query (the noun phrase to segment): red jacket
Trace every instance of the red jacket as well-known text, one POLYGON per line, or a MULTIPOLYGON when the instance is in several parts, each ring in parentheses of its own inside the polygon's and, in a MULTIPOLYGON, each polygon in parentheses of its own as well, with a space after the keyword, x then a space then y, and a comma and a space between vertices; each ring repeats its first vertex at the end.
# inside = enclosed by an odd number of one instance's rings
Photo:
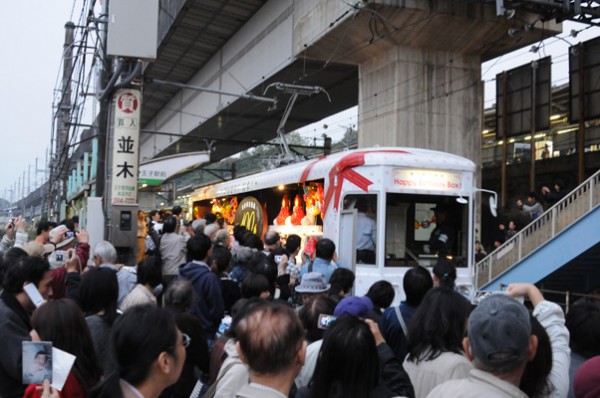
MULTIPOLYGON (((79 381, 73 372, 70 372, 63 387, 62 391, 59 392, 59 396, 62 398, 86 398, 86 395, 79 381)), ((42 386, 38 384, 30 384, 27 388, 23 397, 24 398, 41 398, 42 394, 35 389, 42 386)))

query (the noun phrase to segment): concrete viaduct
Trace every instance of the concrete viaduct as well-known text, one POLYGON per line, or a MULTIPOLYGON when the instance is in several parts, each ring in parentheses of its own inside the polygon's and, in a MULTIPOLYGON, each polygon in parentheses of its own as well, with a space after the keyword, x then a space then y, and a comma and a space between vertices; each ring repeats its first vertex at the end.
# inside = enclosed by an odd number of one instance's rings
POLYGON ((553 22, 536 23, 537 15, 519 12, 512 18, 497 16, 494 3, 471 0, 385 0, 348 2, 339 0, 211 0, 207 1, 173 0, 163 4, 159 16, 158 59, 145 68, 140 160, 207 148, 204 139, 217 141, 216 160, 275 137, 277 127, 287 100, 282 93, 267 92, 281 97, 277 109, 269 109, 269 104, 223 95, 184 89, 156 82, 165 81, 212 88, 228 92, 260 95, 273 82, 322 86, 330 93, 331 102, 322 94, 299 99, 285 128, 289 131, 358 104, 359 146, 390 145, 421 147, 451 152, 480 163, 483 98, 480 69, 482 62, 561 32, 561 25, 553 22))

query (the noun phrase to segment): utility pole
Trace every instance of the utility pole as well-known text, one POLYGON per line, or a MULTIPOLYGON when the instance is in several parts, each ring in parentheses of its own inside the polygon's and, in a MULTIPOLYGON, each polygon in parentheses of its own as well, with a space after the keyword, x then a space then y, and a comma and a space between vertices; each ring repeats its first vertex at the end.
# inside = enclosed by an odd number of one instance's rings
POLYGON ((71 79, 73 68, 72 54, 73 54, 74 33, 75 25, 71 22, 65 23, 65 39, 63 55, 62 95, 57 108, 56 126, 57 136, 53 164, 51 168, 49 197, 51 202, 50 205, 60 217, 60 207, 62 200, 66 198, 65 186, 64 181, 68 173, 66 166, 68 162, 69 151, 68 142, 72 106, 71 101, 71 79))
POLYGON ((29 195, 31 192, 31 164, 29 164, 28 167, 28 171, 27 188, 27 194, 29 195))
MULTIPOLYGON (((100 110, 94 124, 98 145, 98 155, 96 175, 96 196, 100 197, 104 197, 105 189, 106 175, 105 171, 106 167, 108 124, 109 108, 111 103, 109 98, 99 103, 100 110)), ((103 20, 99 22, 100 50, 100 57, 97 86, 99 90, 107 86, 112 65, 112 60, 106 56, 106 50, 109 0, 102 2, 102 10, 103 20)))
POLYGON ((45 204, 47 200, 44 190, 44 181, 47 181, 46 177, 47 177, 47 162, 48 150, 46 150, 46 164, 45 162, 46 167, 40 170, 38 162, 40 160, 37 156, 34 171, 35 175, 34 186, 34 190, 40 189, 40 217, 43 218, 47 217, 47 214, 45 212, 45 204), (40 183, 39 173, 42 173, 42 178, 40 183))

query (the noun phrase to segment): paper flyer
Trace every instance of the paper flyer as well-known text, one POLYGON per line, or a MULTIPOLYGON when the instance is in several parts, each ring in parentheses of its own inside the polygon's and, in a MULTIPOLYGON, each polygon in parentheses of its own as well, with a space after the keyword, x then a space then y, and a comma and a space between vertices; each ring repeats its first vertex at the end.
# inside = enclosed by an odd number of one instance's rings
POLYGON ((75 356, 57 348, 52 347, 52 379, 51 386, 55 389, 61 391, 64 385, 73 365, 76 358, 75 356))

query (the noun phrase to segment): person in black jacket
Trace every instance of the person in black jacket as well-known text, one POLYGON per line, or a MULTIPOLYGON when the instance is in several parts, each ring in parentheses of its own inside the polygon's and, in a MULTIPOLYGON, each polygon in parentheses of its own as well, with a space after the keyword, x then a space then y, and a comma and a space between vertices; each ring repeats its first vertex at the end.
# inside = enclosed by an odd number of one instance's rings
POLYGON ((222 295, 226 314, 230 314, 231 308, 235 302, 241 298, 240 285, 234 281, 232 279, 229 273, 232 267, 232 254, 225 246, 215 245, 212 251, 211 257, 209 261, 211 270, 213 272, 220 278, 222 295))
POLYGON ((332 322, 325 334, 319 357, 312 380, 309 385, 298 390, 295 398, 313 398, 317 397, 338 398, 385 398, 399 396, 414 397, 414 391, 408 376, 390 348, 385 342, 375 322, 371 320, 362 320, 352 315, 343 315, 332 322))
POLYGON ((164 392, 162 396, 167 396, 175 398, 185 398, 189 397, 198 379, 195 375, 195 368, 199 369, 202 373, 201 380, 207 381, 209 369, 209 350, 206 336, 202 329, 199 319, 187 312, 192 308, 194 301, 194 292, 192 284, 188 280, 179 279, 172 282, 169 286, 164 296, 165 304, 165 308, 175 315, 175 321, 179 330, 191 337, 191 341, 187 349, 187 354, 182 372, 178 381, 172 386, 164 392))
POLYGON ((548 188, 548 186, 543 186, 541 190, 542 196, 543 194, 544 200, 548 206, 552 206, 566 196, 567 193, 561 180, 555 180, 554 182, 553 189, 548 188))
POLYGON ((0 396, 4 398, 22 397, 26 387, 22 383, 22 341, 31 341, 30 332, 32 328, 30 322, 30 314, 36 307, 24 289, 25 285, 32 285, 36 287, 43 299, 47 299, 52 296, 51 280, 52 281, 50 266, 47 261, 41 258, 24 255, 14 262, 5 264, 3 279, 3 288, 0 294, 0 330, 2 330, 2 337, 0 341, 0 396))

